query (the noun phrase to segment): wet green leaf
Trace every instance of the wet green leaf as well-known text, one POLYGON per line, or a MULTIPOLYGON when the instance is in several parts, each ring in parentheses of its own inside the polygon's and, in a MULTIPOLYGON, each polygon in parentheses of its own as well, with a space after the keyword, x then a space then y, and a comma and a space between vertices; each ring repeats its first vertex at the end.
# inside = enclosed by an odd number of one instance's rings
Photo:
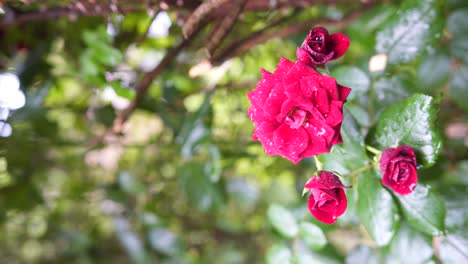
POLYGON ((426 51, 440 36, 442 28, 441 18, 438 7, 439 1, 435 0, 425 1, 414 0, 410 1, 405 1, 404 3, 393 16, 388 23, 385 23, 383 28, 379 31, 376 37, 376 49, 377 53, 383 53, 387 54, 389 63, 396 64, 409 62, 426 51))
POLYGON ((369 90, 370 84, 370 79, 368 75, 364 71, 357 67, 353 66, 345 65, 347 66, 342 66, 335 68, 332 72, 332 76, 336 78, 337 82, 341 85, 351 88, 352 90, 347 100, 352 100, 358 98, 364 94, 369 90))
POLYGON ((299 228, 297 223, 294 217, 290 211, 283 207, 277 204, 272 204, 268 209, 267 213, 268 219, 274 228, 276 230, 282 235, 287 238, 291 238, 297 235, 299 228))
POLYGON ((441 238, 442 240, 439 247, 440 260, 444 263, 450 264, 463 263, 468 263, 468 254, 466 250, 468 247, 468 227, 463 229, 459 229, 457 233, 447 235, 446 237, 441 238))
POLYGON ((384 246, 389 244, 398 227, 399 216, 396 205, 393 200, 391 194, 384 188, 382 186, 374 171, 368 171, 359 175, 357 188, 358 190, 358 198, 357 203, 358 213, 361 221, 372 238, 378 246, 384 246))
POLYGON ((408 145, 415 149, 418 155, 418 162, 426 166, 434 164, 441 149, 442 143, 439 131, 437 127, 438 101, 429 96, 420 94, 414 94, 413 96, 386 109, 381 115, 377 124, 376 135, 376 140, 383 149, 403 145, 408 145))
POLYGON ((441 236, 445 230, 445 206, 441 198, 429 188, 419 183, 415 190, 411 194, 404 196, 396 195, 397 200, 398 200, 405 218, 412 227, 426 234, 433 236, 441 236))
POLYGON ((324 233, 323 232, 319 227, 311 223, 305 222, 301 222, 299 225, 299 234, 302 239, 307 245, 308 246, 313 249, 318 250, 322 248, 327 244, 327 240, 324 233))
POLYGON ((459 106, 465 109, 468 109, 468 105, 466 102, 466 98, 468 98, 468 66, 463 66, 455 71, 454 70, 453 76, 450 82, 449 93, 450 98, 459 106))
POLYGON ((431 94, 446 83, 448 79, 450 71, 450 59, 447 55, 443 54, 436 54, 425 57, 419 66, 418 71, 418 91, 429 94, 431 94))
POLYGON ((389 252, 386 256, 387 263, 410 263, 419 264, 428 263, 431 259, 433 255, 432 243, 431 238, 411 228, 405 224, 402 224, 399 229, 391 243, 389 248, 389 252))
POLYGON ((291 260, 291 252, 289 248, 283 245, 279 244, 276 244, 271 247, 268 250, 266 254, 266 263, 269 264, 288 264, 292 263, 291 260))

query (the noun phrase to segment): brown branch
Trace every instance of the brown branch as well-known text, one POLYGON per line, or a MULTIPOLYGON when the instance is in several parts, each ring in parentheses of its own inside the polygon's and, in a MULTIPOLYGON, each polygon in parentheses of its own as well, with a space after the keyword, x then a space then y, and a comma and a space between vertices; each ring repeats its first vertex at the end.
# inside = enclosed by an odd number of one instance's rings
POLYGON ((198 26, 202 21, 206 19, 207 14, 208 14, 213 10, 226 3, 229 0, 208 0, 197 7, 193 13, 190 16, 185 23, 183 27, 183 34, 185 38, 189 38, 198 27, 198 26))
POLYGON ((121 132, 123 124, 129 117, 143 98, 146 92, 149 88, 152 82, 162 71, 166 67, 171 63, 180 52, 183 49, 189 44, 193 37, 192 37, 188 39, 183 39, 178 45, 169 49, 164 57, 158 65, 152 70, 144 75, 140 82, 138 84, 136 88, 136 94, 135 98, 126 109, 125 109, 118 115, 114 121, 113 126, 113 132, 121 132))
POLYGON ((369 4, 356 10, 341 20, 337 21, 329 19, 319 19, 296 24, 274 31, 266 31, 274 26, 270 25, 263 29, 256 31, 247 37, 234 42, 230 45, 222 50, 214 54, 210 62, 214 65, 218 65, 229 59, 240 55, 246 52, 255 46, 274 38, 283 38, 298 33, 302 32, 313 27, 313 25, 321 25, 327 27, 343 28, 343 27, 370 9, 372 5, 369 4))
POLYGON ((122 14, 134 12, 142 12, 155 7, 157 1, 134 1, 138 3, 124 4, 115 4, 103 3, 92 5, 84 4, 81 2, 77 2, 64 7, 59 7, 50 9, 24 12, 26 13, 16 12, 12 9, 8 9, 6 14, 0 22, 0 29, 7 28, 13 26, 21 25, 32 21, 49 20, 61 17, 67 17, 71 19, 81 16, 104 16, 117 13, 122 14))
POLYGON ((232 11, 229 15, 222 19, 222 21, 214 28, 212 32, 207 39, 206 48, 210 56, 214 52, 225 36, 230 32, 236 21, 239 15, 243 10, 247 1, 248 0, 238 0, 235 7, 230 11, 232 11))

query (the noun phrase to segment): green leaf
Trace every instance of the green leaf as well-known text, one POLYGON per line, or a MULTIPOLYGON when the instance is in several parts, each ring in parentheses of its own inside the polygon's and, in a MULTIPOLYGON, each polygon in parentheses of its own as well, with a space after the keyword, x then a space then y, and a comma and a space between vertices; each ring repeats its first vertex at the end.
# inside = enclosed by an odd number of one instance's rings
POLYGON ((443 54, 435 54, 430 56, 425 57, 419 66, 418 71, 418 88, 420 92, 431 94, 437 89, 443 86, 447 81, 449 76, 450 66, 450 59, 447 55, 443 54))
POLYGON ((379 254, 373 249, 367 246, 361 245, 352 251, 346 258, 345 264, 360 264, 364 263, 369 264, 379 264, 381 263, 379 254))
POLYGON ((385 256, 387 260, 387 263, 410 263, 419 264, 428 263, 431 259, 433 255, 432 242, 430 238, 429 238, 404 224, 400 226, 399 230, 395 236, 389 248, 389 252, 385 256))
POLYGON ((397 195, 395 196, 399 202, 404 216, 410 225, 414 228, 426 234, 434 236, 438 236, 442 235, 445 229, 445 207, 444 203, 439 196, 434 193, 430 188, 419 183, 415 190, 410 194, 405 196, 397 195))
POLYGON ((391 76, 382 76, 376 79, 373 83, 373 90, 375 91, 375 95, 376 99, 373 103, 377 106, 379 110, 383 109, 409 97, 411 95, 408 83, 406 82, 407 76, 403 74, 394 74, 391 76))
POLYGON ((319 252, 309 249, 307 245, 301 240, 296 240, 293 247, 294 249, 294 263, 299 264, 335 264, 342 263, 336 257, 336 252, 327 252, 323 250, 319 252))
POLYGON ((272 204, 268 209, 267 213, 268 219, 274 228, 276 230, 282 235, 287 238, 292 238, 297 235, 299 229, 296 221, 292 213, 285 208, 281 206, 276 204, 272 204))
POLYGON ((370 127, 371 125, 369 114, 369 113, 366 108, 365 108, 359 104, 356 103, 351 101, 352 102, 347 102, 345 105, 345 109, 351 114, 362 127, 370 127))
POLYGON ((291 252, 289 248, 284 245, 280 244, 274 244, 273 246, 269 248, 266 254, 266 263, 269 264, 287 264, 291 263, 291 252))
POLYGON ((327 240, 322 230, 317 226, 311 223, 305 222, 301 222, 299 225, 299 234, 300 236, 307 245, 308 246, 313 249, 318 250, 322 249, 327 243, 327 240))
POLYGON ((438 102, 430 96, 419 94, 415 94, 409 98, 386 109, 380 116, 376 130, 376 139, 382 148, 394 147, 401 145, 408 145, 415 149, 418 154, 422 155, 419 160, 424 165, 428 167, 434 164, 441 148, 442 142, 439 132, 436 127, 436 121, 438 110, 438 102))
POLYGON ((122 85, 121 83, 117 82, 113 82, 112 81, 111 86, 115 93, 119 96, 127 99, 132 100, 134 99, 136 94, 134 89, 128 88, 122 85))
POLYGON ((333 147, 330 153, 320 155, 318 158, 323 164, 324 168, 330 171, 336 171, 343 175, 367 164, 368 159, 364 145, 364 141, 363 137, 359 131, 356 123, 349 113, 345 112, 341 130, 341 134, 343 139, 343 143, 333 147))
POLYGON ((151 247, 160 253, 167 255, 172 255, 176 254, 180 250, 180 246, 176 234, 169 230, 164 228, 151 228, 148 232, 148 237, 151 247))
POLYGON ((395 204, 390 193, 386 189, 382 187, 378 178, 374 171, 368 171, 359 175, 357 189, 358 191, 357 210, 362 223, 372 238, 378 246, 385 246, 390 242, 398 227, 398 222, 399 218, 396 205, 395 204))
POLYGON ((204 171, 204 164, 200 163, 191 162, 180 168, 179 174, 179 178, 180 184, 182 188, 186 194, 189 201, 197 208, 203 211, 219 208, 223 204, 224 200, 219 186, 211 181, 204 171))
POLYGON ((184 121, 182 128, 177 136, 176 141, 181 147, 181 153, 183 157, 188 158, 192 157, 196 146, 201 142, 208 137, 209 131, 206 124, 205 119, 208 115, 210 111, 211 107, 211 102, 212 94, 207 94, 203 103, 198 111, 194 113, 189 115, 184 121))
POLYGON ((414 59, 428 49, 440 36, 442 28, 441 18, 438 5, 439 1, 435 0, 422 1, 416 0, 411 1, 405 1, 404 3, 393 16, 390 20, 376 36, 376 52, 387 54, 389 64, 395 64, 405 63, 414 59))
MULTIPOLYGON (((468 228, 468 207, 466 206, 466 202, 468 199, 468 195, 466 191, 466 185, 462 185, 454 186, 457 182, 453 182, 449 188, 441 188, 441 194, 446 206, 446 214, 445 223, 446 227, 449 232, 455 232, 461 228, 468 228)), ((464 166, 463 171, 458 175, 450 173, 447 177, 454 178, 460 178, 463 174, 466 175, 466 171, 468 171, 468 166, 464 166)), ((458 166, 462 165, 459 162, 458 166)))
POLYGON ((348 100, 352 100, 360 97, 368 91, 370 86, 370 79, 368 75, 364 71, 357 67, 353 66, 345 65, 347 66, 342 66, 338 67, 332 71, 332 76, 334 76, 339 84, 353 89, 348 98, 348 100))
POLYGON ((466 249, 468 248, 468 228, 460 229, 457 234, 450 234, 445 237, 443 237, 439 247, 439 251, 440 259, 443 263, 451 264, 462 263, 468 263, 468 253, 466 249))
POLYGON ((450 14, 447 20, 447 29, 451 34, 453 38, 451 42, 450 49, 452 54, 468 63, 468 30, 466 26, 468 22, 468 9, 463 9, 457 10, 450 14))
POLYGON ((468 105, 466 102, 466 98, 468 98, 468 66, 462 66, 454 72, 453 76, 450 82, 449 92, 450 98, 454 100, 457 105, 463 108, 468 110, 468 105))

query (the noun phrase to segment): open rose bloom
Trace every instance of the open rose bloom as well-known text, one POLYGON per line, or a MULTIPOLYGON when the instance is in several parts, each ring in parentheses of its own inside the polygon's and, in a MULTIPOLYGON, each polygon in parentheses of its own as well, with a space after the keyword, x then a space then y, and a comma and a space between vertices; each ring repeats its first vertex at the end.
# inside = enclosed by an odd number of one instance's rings
POLYGON ((251 104, 248 113, 255 126, 253 139, 261 142, 267 155, 279 155, 290 160, 294 163, 298 163, 301 159, 329 152, 332 146, 342 142, 340 129, 343 118, 342 111, 343 105, 351 89, 338 84, 334 78, 322 75, 313 68, 299 61, 292 62, 283 57, 273 74, 262 69, 263 76, 255 89, 248 94, 251 104))
POLYGON ((311 194, 308 201, 308 209, 315 218, 320 221, 327 224, 332 224, 336 222, 336 219, 344 213, 347 207, 347 199, 343 188, 350 188, 350 186, 344 186, 338 177, 334 173, 327 171, 320 171, 318 175, 313 177, 309 181, 304 187, 311 190, 311 194))

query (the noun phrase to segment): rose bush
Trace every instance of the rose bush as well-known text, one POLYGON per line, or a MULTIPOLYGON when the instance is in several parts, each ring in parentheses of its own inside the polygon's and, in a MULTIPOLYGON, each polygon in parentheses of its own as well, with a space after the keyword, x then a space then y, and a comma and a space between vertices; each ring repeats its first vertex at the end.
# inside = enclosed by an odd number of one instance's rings
POLYGON ((252 138, 261 142, 267 155, 279 155, 290 160, 294 163, 298 163, 301 159, 328 152, 333 144, 342 143, 340 129, 343 118, 342 111, 343 105, 351 89, 338 84, 334 78, 322 75, 313 68, 306 65, 300 61, 292 62, 282 57, 276 70, 272 73, 262 69, 263 76, 255 89, 248 94, 251 104, 248 114, 256 127, 252 138))
POLYGON ((397 193, 403 195, 410 194, 416 187, 418 179, 416 168, 416 158, 413 149, 408 146, 400 146, 396 148, 389 148, 383 151, 380 161, 380 169, 383 175, 382 180, 382 184, 397 193))
POLYGON ((330 35, 326 29, 322 27, 316 27, 311 30, 302 44, 296 51, 296 55, 299 60, 308 65, 322 65, 326 63, 331 60, 337 59, 345 53, 349 46, 350 42, 347 36, 339 33, 335 33, 330 35))
POLYGON ((344 213, 347 207, 347 199, 343 188, 349 188, 352 186, 344 186, 338 177, 334 173, 327 171, 319 171, 317 176, 312 178, 304 187, 311 190, 311 194, 308 201, 308 209, 315 218, 320 221, 327 224, 332 224, 336 222, 336 219, 344 213))

